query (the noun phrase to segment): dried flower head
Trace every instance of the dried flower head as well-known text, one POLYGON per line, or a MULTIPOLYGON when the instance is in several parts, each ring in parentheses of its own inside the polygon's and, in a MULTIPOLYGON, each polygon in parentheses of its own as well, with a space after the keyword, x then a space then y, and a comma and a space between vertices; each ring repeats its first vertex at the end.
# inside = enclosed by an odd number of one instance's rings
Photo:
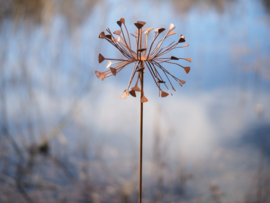
MULTIPOLYGON (((146 23, 142 21, 137 21, 135 24, 138 30, 134 34, 130 34, 136 40, 136 51, 132 50, 129 33, 125 24, 125 19, 121 18, 117 23, 121 29, 112 33, 108 27, 106 30, 108 34, 101 32, 99 38, 106 40, 119 50, 126 59, 118 59, 106 58, 99 54, 98 59, 101 64, 104 60, 108 60, 106 68, 111 68, 103 72, 95 71, 96 76, 102 80, 107 77, 114 75, 114 76, 126 66, 132 63, 134 63, 127 89, 124 90, 123 95, 119 98, 126 98, 129 94, 136 97, 136 92, 141 90, 138 86, 138 82, 141 76, 145 72, 145 68, 147 68, 153 78, 155 83, 158 87, 160 96, 165 97, 169 95, 160 88, 164 85, 168 90, 172 94, 159 72, 161 70, 164 74, 169 82, 173 90, 176 91, 170 80, 170 77, 174 79, 182 86, 186 81, 181 80, 173 75, 160 64, 165 63, 174 64, 183 68, 186 73, 189 73, 191 67, 185 67, 173 61, 178 60, 184 60, 191 62, 191 58, 180 58, 173 56, 166 58, 162 58, 160 57, 174 49, 186 47, 190 44, 185 44, 182 46, 178 46, 179 43, 185 42, 185 37, 181 34, 177 42, 173 42, 166 47, 160 48, 165 39, 170 36, 177 33, 173 31, 175 27, 173 24, 169 24, 169 29, 163 38, 161 39, 154 45, 155 42, 159 36, 166 28, 159 28, 154 30, 155 35, 148 49, 148 34, 153 28, 142 29, 146 23), (137 72, 137 79, 134 87, 132 87, 130 91, 130 86, 137 72), (126 35, 125 36, 123 29, 125 28, 126 35), (112 67, 113 63, 116 66, 112 67), (143 38, 143 33, 144 35, 144 41, 143 38)), ((141 102, 148 102, 147 98, 143 95, 141 102)))

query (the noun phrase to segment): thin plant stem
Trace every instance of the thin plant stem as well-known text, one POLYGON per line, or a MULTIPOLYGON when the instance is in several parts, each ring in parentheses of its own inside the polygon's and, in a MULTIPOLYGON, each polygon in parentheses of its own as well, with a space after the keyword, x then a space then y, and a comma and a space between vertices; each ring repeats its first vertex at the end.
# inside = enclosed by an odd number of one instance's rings
MULTIPOLYGON (((105 35, 104 31, 100 33, 99 38, 106 40, 118 49, 127 59, 118 59, 106 58, 99 54, 98 58, 99 64, 105 60, 117 60, 120 64, 114 67, 110 67, 110 69, 102 72, 95 71, 95 75, 102 80, 107 77, 114 75, 114 76, 124 68, 127 64, 135 63, 133 67, 127 89, 124 90, 122 96, 119 98, 125 99, 129 94, 136 98, 136 91, 141 91, 140 104, 140 142, 139 175, 139 198, 138 202, 142 203, 142 170, 143 148, 143 103, 149 101, 144 95, 144 89, 143 89, 145 65, 148 69, 156 84, 159 89, 159 95, 162 97, 166 97, 170 93, 172 94, 159 73, 159 69, 164 73, 174 91, 175 90, 169 78, 169 75, 178 82, 182 86, 186 82, 179 79, 170 73, 160 64, 163 63, 169 63, 180 66, 184 69, 187 74, 190 70, 190 67, 186 67, 174 62, 169 62, 172 60, 176 60, 183 59, 191 62, 191 58, 181 58, 173 56, 166 58, 158 58, 174 49, 188 46, 188 43, 183 46, 177 47, 179 43, 185 42, 185 38, 182 34, 177 42, 173 42, 166 47, 160 48, 164 40, 170 35, 174 34, 176 33, 171 31, 176 27, 172 24, 170 24, 169 30, 162 40, 161 39, 154 44, 159 36, 166 28, 160 28, 155 30, 155 35, 149 49, 147 49, 147 41, 149 32, 154 28, 145 28, 144 47, 143 49, 143 38, 142 34, 143 32, 142 27, 147 23, 142 21, 138 21, 134 23, 137 28, 137 36, 131 33, 131 35, 135 38, 136 44, 136 50, 132 50, 130 40, 129 33, 125 24, 125 19, 121 18, 117 23, 120 27, 121 30, 118 30, 112 33, 109 28, 106 29, 109 34, 105 35), (133 86, 129 92, 129 88, 136 73, 138 73, 138 78, 134 87, 133 86), (169 93, 163 91, 161 87, 162 83, 169 91, 169 93), (124 25, 128 39, 128 44, 125 35, 123 31, 122 25, 124 25), (137 85, 140 78, 141 90, 137 85), (113 34, 120 35, 116 39, 113 34)), ((109 66, 114 63, 109 62, 109 66)))
MULTIPOLYGON (((144 102, 140 101, 140 164, 139 168, 140 166, 139 173, 139 203, 143 202, 141 201, 142 195, 142 165, 143 149, 143 103, 144 102)), ((141 100, 142 98, 144 93, 143 92, 144 73, 142 70, 140 74, 142 76, 140 77, 141 83, 141 100)))

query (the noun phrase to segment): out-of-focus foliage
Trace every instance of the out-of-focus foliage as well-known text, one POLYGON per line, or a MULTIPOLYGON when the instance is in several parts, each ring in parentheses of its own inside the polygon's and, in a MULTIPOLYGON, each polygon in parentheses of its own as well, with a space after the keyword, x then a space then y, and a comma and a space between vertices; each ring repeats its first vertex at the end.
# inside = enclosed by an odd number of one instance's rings
MULTIPOLYGON (((209 10, 213 8, 218 10, 219 12, 223 12, 226 5, 227 6, 231 3, 236 2, 236 0, 180 0, 182 1, 174 0, 170 0, 169 3, 170 1, 173 5, 173 7, 177 12, 179 14, 185 14, 194 8, 199 8, 200 11, 205 11, 209 10)), ((157 0, 159 1, 154 1, 157 2, 164 2, 161 0, 157 0)))
POLYGON ((267 12, 270 13, 270 1, 268 0, 260 0, 262 1, 267 12))
POLYGON ((94 0, 82 0, 78 1, 74 0, 7 0, 9 1, 4 0, 0 0, 0 23, 5 19, 9 19, 14 21, 15 23, 18 21, 28 21, 35 24, 46 23, 50 22, 52 18, 56 15, 60 15, 67 19, 68 23, 73 26, 77 26, 81 24, 90 14, 97 3, 102 3, 102 1, 94 0))

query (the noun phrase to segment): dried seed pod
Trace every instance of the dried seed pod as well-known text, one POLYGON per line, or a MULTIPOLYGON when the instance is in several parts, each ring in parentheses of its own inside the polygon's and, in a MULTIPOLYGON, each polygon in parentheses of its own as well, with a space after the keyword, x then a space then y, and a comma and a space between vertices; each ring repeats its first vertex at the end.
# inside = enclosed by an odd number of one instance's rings
POLYGON ((98 57, 99 63, 102 63, 105 59, 100 53, 98 57))
POLYGON ((133 95, 131 96, 136 97, 136 93, 135 90, 131 90, 130 92, 129 90, 130 95, 133 95))
POLYGON ((102 32, 99 34, 99 38, 105 39, 103 38, 105 38, 105 34, 106 33, 102 32))
POLYGON ((161 97, 167 97, 169 94, 166 92, 162 91, 161 93, 161 97))
POLYGON ((178 42, 179 43, 185 42, 185 38, 184 35, 181 34, 178 42))
POLYGON ((190 71, 190 67, 184 67, 185 72, 188 74, 190 71))
POLYGON ((148 99, 144 96, 142 96, 141 101, 143 103, 148 102, 148 99))

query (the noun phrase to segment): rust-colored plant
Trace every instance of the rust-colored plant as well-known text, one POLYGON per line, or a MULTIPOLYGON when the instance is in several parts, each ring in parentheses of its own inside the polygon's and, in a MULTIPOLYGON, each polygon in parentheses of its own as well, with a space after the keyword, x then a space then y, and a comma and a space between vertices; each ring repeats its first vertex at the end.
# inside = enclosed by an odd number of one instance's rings
POLYGON ((136 91, 141 91, 140 114, 140 154, 139 187, 139 203, 141 203, 142 191, 142 172, 143 126, 143 103, 149 100, 144 96, 143 85, 145 69, 146 66, 159 90, 159 95, 164 98, 170 94, 163 91, 161 87, 163 84, 167 89, 172 94, 162 77, 159 71, 161 70, 166 77, 174 91, 176 91, 171 82, 170 77, 174 79, 182 86, 186 81, 181 80, 173 75, 165 68, 160 64, 165 63, 174 64, 179 66, 184 69, 186 73, 189 73, 191 67, 185 67, 173 61, 181 59, 191 62, 191 58, 179 58, 174 56, 162 58, 160 57, 174 49, 186 47, 188 44, 182 46, 178 46, 179 43, 185 42, 185 37, 181 34, 177 42, 173 42, 166 47, 160 48, 166 38, 176 33, 172 30, 176 27, 172 24, 170 24, 169 29, 163 38, 161 39, 154 45, 154 43, 163 31, 165 31, 165 28, 159 28, 154 31, 155 35, 148 49, 148 34, 153 28, 142 29, 146 23, 142 21, 138 21, 134 24, 137 28, 136 34, 130 34, 136 40, 136 51, 132 50, 129 33, 125 24, 125 19, 121 18, 117 23, 121 29, 112 33, 108 27, 106 30, 108 34, 101 32, 99 38, 106 40, 119 50, 126 59, 116 59, 106 58, 99 53, 98 59, 101 64, 104 60, 108 60, 106 68, 111 68, 103 72, 95 71, 96 76, 102 80, 107 77, 114 75, 114 76, 126 66, 130 64, 134 63, 129 82, 127 87, 120 98, 126 98, 129 94, 136 97, 136 91), (134 87, 132 87, 130 91, 130 86, 137 72, 137 79, 134 87), (140 89, 138 86, 138 82, 140 79, 140 89), (124 34, 123 27, 125 28, 126 35, 124 34), (112 67, 113 64, 119 64, 113 67, 112 67), (143 41, 143 32, 145 36, 143 41))

